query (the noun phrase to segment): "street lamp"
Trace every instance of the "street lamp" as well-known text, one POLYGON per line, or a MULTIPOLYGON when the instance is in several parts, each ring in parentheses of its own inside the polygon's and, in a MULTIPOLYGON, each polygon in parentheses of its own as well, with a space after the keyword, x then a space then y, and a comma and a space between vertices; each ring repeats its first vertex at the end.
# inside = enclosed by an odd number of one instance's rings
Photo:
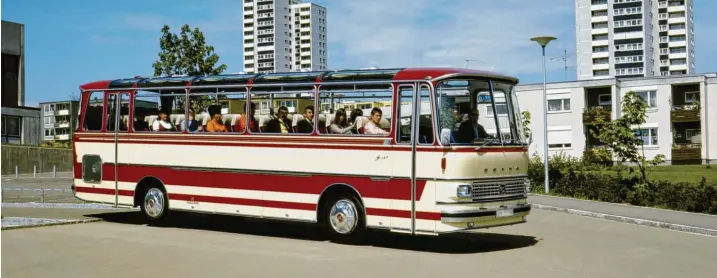
POLYGON ((548 153, 547 116, 547 96, 546 73, 545 52, 545 48, 547 44, 551 41, 556 39, 555 37, 545 36, 535 37, 531 38, 531 41, 535 41, 540 45, 542 49, 543 69, 543 115, 544 119, 543 123, 544 127, 544 153, 545 189, 545 193, 549 193, 548 153))

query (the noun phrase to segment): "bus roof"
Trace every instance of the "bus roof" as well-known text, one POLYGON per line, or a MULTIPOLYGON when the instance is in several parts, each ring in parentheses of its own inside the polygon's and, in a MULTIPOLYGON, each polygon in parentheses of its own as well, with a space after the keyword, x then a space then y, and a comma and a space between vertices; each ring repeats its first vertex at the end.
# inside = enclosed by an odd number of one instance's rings
POLYGON ((80 86, 81 90, 85 91, 89 90, 147 88, 200 86, 265 84, 278 83, 307 83, 320 82, 326 84, 333 82, 362 81, 387 81, 420 80, 442 78, 452 75, 468 75, 500 79, 516 83, 519 79, 512 77, 488 71, 458 68, 448 68, 429 67, 425 68, 401 68, 379 69, 352 69, 332 71, 289 72, 254 74, 228 74, 209 76, 164 76, 127 78, 111 80, 104 80, 87 83, 80 86))

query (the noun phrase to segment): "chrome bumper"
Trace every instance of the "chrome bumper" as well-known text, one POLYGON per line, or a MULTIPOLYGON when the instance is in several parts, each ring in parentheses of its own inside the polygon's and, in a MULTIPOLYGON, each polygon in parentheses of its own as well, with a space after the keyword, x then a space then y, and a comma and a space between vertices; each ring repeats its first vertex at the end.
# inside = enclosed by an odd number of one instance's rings
POLYGON ((530 204, 503 205, 492 207, 484 207, 466 210, 441 210, 441 222, 446 223, 454 223, 477 222, 489 220, 494 220, 514 217, 525 216, 530 212, 531 208, 530 204), (498 216, 498 211, 502 210, 512 211, 512 214, 504 216, 498 216))

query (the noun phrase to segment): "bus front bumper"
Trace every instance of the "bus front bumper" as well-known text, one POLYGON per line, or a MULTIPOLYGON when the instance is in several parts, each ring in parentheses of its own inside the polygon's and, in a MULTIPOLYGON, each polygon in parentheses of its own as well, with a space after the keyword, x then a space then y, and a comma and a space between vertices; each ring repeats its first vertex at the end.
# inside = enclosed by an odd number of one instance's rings
POLYGON ((454 232, 468 231, 478 229, 517 224, 526 222, 525 218, 530 212, 532 206, 528 203, 520 203, 516 204, 503 204, 495 206, 484 206, 473 208, 445 208, 441 210, 441 222, 454 228, 454 232))

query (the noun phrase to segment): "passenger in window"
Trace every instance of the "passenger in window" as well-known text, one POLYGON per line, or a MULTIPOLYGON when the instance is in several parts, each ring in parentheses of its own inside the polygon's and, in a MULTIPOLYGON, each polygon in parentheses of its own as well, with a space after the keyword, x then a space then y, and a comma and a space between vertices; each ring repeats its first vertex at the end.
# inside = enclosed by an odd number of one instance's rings
POLYGON ((369 121, 364 127, 364 134, 375 135, 387 135, 390 133, 389 132, 380 128, 380 124, 382 113, 381 109, 380 109, 376 107, 371 110, 371 116, 369 121))
POLYGON ((220 111, 218 110, 221 108, 214 107, 210 109, 210 119, 207 123, 206 126, 207 132, 227 132, 226 126, 224 124, 222 120, 222 115, 220 111))
POLYGON ((149 127, 147 123, 144 115, 139 115, 134 117, 133 127, 134 131, 149 131, 149 127))
POLYGON ((166 112, 160 110, 158 114, 159 117, 158 120, 154 121, 152 126, 152 130, 155 131, 176 131, 175 127, 172 124, 168 119, 168 116, 166 112))
POLYGON ((298 122, 297 124, 298 132, 301 133, 312 133, 314 129, 313 122, 314 106, 312 105, 308 105, 304 110, 304 119, 298 122))
POLYGON ((292 133, 291 126, 291 122, 287 119, 288 110, 285 106, 281 106, 278 110, 278 117, 274 118, 267 124, 266 128, 266 132, 273 133, 292 133))
POLYGON ((352 111, 348 122, 354 126, 355 127, 351 130, 354 134, 358 134, 358 128, 359 128, 356 121, 358 117, 363 116, 363 112, 362 110, 357 108, 352 111))
POLYGON ((461 123, 458 131, 456 137, 456 142, 461 143, 472 143, 476 139, 484 139, 490 137, 486 131, 483 126, 478 123, 479 115, 479 110, 473 108, 469 114, 469 120, 461 123))
POLYGON ((349 123, 346 114, 345 109, 339 108, 336 112, 335 116, 329 128, 329 133, 336 134, 352 134, 356 127, 355 120, 353 123, 349 123))
MULTIPOLYGON (((247 112, 245 107, 245 113, 246 117, 249 117, 249 130, 252 132, 258 132, 258 123, 255 117, 255 112, 256 104, 252 102, 249 102, 248 104, 249 108, 249 112, 248 110, 247 112)), ((246 128, 246 124, 244 118, 241 118, 238 124, 238 129, 236 129, 240 132, 243 132, 246 128)))
POLYGON ((191 132, 195 132, 199 131, 199 132, 203 131, 203 127, 200 123, 199 121, 195 120, 196 116, 196 111, 192 108, 189 109, 188 119, 182 120, 181 124, 180 124, 182 132, 188 129, 190 133, 191 132))

